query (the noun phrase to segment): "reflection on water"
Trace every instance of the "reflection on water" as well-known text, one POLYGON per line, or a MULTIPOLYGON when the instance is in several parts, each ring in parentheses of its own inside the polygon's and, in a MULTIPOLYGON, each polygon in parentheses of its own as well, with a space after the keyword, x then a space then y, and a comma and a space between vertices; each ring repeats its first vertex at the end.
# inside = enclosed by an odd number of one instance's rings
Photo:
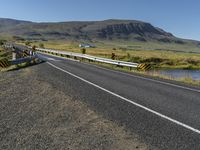
POLYGON ((200 70, 162 70, 158 71, 149 71, 148 74, 158 74, 168 76, 172 78, 183 78, 187 77, 186 78, 188 77, 193 79, 194 80, 200 80, 200 70))

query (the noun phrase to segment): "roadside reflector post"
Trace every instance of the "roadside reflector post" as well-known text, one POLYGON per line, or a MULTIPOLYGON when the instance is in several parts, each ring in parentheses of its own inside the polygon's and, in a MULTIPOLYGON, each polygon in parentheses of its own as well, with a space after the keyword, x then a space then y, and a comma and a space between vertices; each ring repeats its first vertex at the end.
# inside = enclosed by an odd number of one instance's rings
POLYGON ((17 59, 17 55, 16 51, 14 47, 12 47, 12 60, 16 60, 17 59))
POLYGON ((12 52, 12 60, 16 60, 17 55, 16 52, 12 52))
POLYGON ((33 51, 31 49, 29 52, 30 57, 31 56, 33 56, 33 51))

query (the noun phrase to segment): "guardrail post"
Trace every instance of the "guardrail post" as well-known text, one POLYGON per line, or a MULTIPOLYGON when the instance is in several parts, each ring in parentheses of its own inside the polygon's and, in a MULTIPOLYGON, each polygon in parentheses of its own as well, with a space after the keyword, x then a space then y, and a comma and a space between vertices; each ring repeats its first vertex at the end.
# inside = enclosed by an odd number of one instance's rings
POLYGON ((12 49, 12 60, 16 60, 17 58, 17 54, 14 48, 15 47, 10 48, 12 49))

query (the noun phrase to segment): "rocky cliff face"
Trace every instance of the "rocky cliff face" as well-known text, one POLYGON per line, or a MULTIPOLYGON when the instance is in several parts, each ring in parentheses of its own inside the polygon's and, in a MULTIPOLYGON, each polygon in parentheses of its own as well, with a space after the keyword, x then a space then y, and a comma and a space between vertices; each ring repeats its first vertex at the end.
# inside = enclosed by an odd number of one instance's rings
POLYGON ((111 36, 121 36, 119 35, 128 36, 132 36, 148 38, 156 38, 154 39, 160 38, 165 36, 166 37, 173 37, 173 35, 169 33, 159 30, 151 25, 152 24, 144 23, 129 23, 127 24, 117 24, 109 25, 104 28, 100 30, 99 31, 99 36, 103 38, 105 38, 111 36))

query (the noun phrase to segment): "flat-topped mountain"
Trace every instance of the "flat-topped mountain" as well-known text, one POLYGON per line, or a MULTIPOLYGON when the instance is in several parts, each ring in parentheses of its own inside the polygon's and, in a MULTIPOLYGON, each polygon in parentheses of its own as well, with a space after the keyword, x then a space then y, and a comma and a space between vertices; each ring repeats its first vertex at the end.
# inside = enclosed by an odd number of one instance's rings
POLYGON ((143 42, 150 41, 155 41, 169 43, 174 42, 179 44, 183 44, 186 40, 181 39, 176 37, 169 33, 159 28, 155 27, 149 23, 133 20, 116 20, 92 21, 78 21, 68 22, 46 23, 39 23, 26 21, 22 21, 10 19, 0 19, 0 35, 7 35, 18 36, 22 37, 26 39, 37 39, 35 40, 41 39, 45 40, 54 39, 75 39, 80 40, 78 39, 85 40, 97 39, 116 40, 125 40, 130 41, 135 40, 143 42))

